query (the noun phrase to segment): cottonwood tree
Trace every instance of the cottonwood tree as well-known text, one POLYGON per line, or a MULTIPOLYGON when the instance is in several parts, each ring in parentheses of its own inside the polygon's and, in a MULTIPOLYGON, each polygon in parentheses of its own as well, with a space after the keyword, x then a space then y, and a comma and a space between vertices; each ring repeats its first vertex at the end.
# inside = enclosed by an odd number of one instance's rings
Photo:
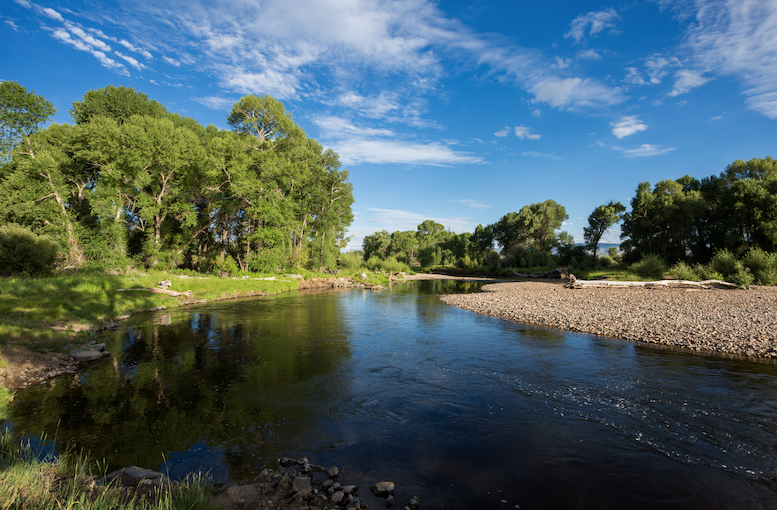
POLYGON ((23 139, 28 138, 37 130, 39 126, 47 121, 56 113, 56 109, 52 103, 40 96, 13 81, 1 81, 0 86, 0 164, 9 161, 11 157, 11 152, 23 139))
POLYGON ((621 220, 626 208, 619 202, 610 201, 608 204, 598 206, 588 217, 588 226, 584 228, 584 239, 593 253, 594 263, 596 263, 598 245, 601 238, 607 230, 621 220))

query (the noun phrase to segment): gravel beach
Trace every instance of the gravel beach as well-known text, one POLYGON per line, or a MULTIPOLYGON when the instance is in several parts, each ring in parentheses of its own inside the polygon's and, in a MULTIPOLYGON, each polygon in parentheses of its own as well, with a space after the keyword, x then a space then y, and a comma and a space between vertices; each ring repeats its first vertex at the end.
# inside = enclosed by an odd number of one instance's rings
POLYGON ((568 289, 560 282, 519 281, 484 285, 482 293, 441 296, 442 302, 475 312, 533 324, 630 340, 667 345, 705 352, 764 358, 777 358, 777 287, 753 287, 747 290, 714 289, 710 290, 666 288, 610 288, 568 289))

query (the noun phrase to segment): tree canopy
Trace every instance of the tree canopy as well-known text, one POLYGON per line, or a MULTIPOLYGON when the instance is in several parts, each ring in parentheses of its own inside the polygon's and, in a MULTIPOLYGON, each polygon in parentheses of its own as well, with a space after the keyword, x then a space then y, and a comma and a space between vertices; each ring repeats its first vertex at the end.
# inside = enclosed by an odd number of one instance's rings
POLYGON ((37 130, 39 126, 47 121, 57 112, 53 104, 41 96, 12 81, 1 81, 0 86, 0 163, 7 162, 11 156, 11 150, 21 142, 23 138, 29 137, 37 130))

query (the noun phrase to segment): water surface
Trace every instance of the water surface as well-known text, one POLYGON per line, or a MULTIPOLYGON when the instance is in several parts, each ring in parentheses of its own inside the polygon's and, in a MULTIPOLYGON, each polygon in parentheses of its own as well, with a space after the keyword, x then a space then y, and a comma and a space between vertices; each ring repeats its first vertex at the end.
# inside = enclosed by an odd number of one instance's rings
POLYGON ((362 500, 377 509, 383 505, 366 490, 369 484, 386 479, 397 481, 398 504, 420 495, 423 508, 777 508, 777 366, 768 363, 703 356, 599 337, 525 325, 442 305, 435 293, 477 291, 479 283, 432 281, 394 286, 392 293, 354 290, 289 293, 273 297, 224 302, 136 316, 108 339, 111 357, 79 375, 18 393, 12 408, 14 428, 28 434, 46 433, 60 450, 70 443, 107 462, 110 469, 131 465, 167 470, 175 478, 200 469, 225 482, 251 478, 281 455, 308 455, 315 464, 345 466, 344 481, 362 486, 362 500))

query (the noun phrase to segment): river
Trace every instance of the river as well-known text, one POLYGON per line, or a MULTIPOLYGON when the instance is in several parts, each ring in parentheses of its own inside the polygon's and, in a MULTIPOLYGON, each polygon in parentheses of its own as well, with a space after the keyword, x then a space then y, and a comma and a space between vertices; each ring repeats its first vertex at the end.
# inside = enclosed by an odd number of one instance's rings
POLYGON ((361 486, 362 502, 380 509, 381 500, 372 501, 367 486, 382 480, 395 480, 398 503, 418 495, 426 509, 491 508, 678 508, 777 508, 777 364, 700 355, 595 336, 537 327, 480 315, 442 304, 435 294, 478 291, 480 283, 432 281, 395 285, 391 291, 345 290, 307 291, 136 315, 106 339, 112 356, 73 377, 17 392, 9 425, 22 434, 48 437, 42 444, 59 452, 70 444, 107 463, 108 469, 133 465, 164 470, 176 479, 195 471, 206 471, 216 480, 231 482, 250 478, 282 456, 308 456, 316 465, 345 467, 344 480, 361 486))

